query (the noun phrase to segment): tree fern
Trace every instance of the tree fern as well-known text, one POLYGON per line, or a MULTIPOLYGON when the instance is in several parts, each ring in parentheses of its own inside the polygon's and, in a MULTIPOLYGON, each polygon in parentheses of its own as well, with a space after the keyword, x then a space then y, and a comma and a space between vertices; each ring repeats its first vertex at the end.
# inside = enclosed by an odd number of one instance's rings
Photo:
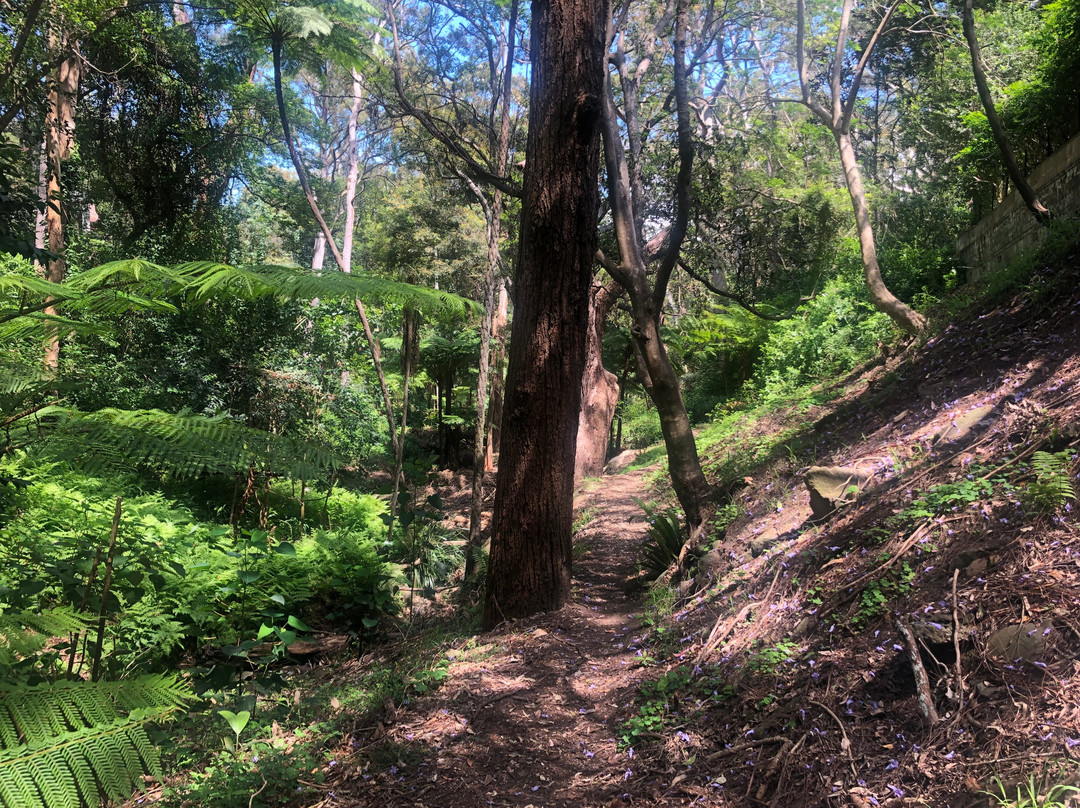
MULTIPOLYGON (((85 628, 87 624, 86 618, 79 614, 71 606, 40 612, 19 611, 0 614, 0 677, 6 679, 17 662, 37 654, 50 637, 73 634, 85 628)), ((4 732, 3 716, 0 716, 0 736, 4 732)))
POLYGON ((253 465, 301 479, 310 479, 340 464, 338 456, 323 445, 293 437, 276 435, 252 428, 222 415, 209 417, 187 412, 175 414, 156 410, 131 411, 108 408, 88 413, 61 407, 52 407, 42 411, 40 415, 54 420, 48 438, 35 449, 39 454, 66 461, 88 472, 142 466, 185 478, 195 477, 205 472, 232 473, 253 465))
POLYGON ((59 609, 39 614, 22 612, 0 615, 0 670, 4 675, 0 690, 0 806, 7 808, 71 808, 97 803, 101 795, 113 800, 125 799, 144 774, 160 776, 159 757, 144 728, 147 723, 165 720, 192 697, 191 690, 174 675, 147 675, 134 680, 113 682, 63 681, 32 684, 17 681, 10 674, 13 661, 37 653, 50 635, 73 633, 85 627, 85 619, 70 609, 59 609))

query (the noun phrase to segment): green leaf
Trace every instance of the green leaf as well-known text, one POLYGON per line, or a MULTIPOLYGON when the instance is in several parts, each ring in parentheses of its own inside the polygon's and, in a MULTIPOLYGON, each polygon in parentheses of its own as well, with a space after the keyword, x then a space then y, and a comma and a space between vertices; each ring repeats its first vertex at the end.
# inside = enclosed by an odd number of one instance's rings
POLYGON ((275 594, 270 596, 270 600, 279 604, 283 606, 285 605, 285 600, 284 596, 279 594, 275 594))
POLYGON ((252 584, 259 580, 261 573, 254 570, 238 570, 237 575, 238 579, 244 584, 252 584))
POLYGON ((297 617, 292 615, 289 615, 287 623, 291 626, 301 631, 311 632, 313 630, 297 617))
POLYGON ((251 715, 249 711, 242 711, 238 713, 234 713, 228 710, 222 709, 217 712, 227 721, 234 733, 238 738, 249 722, 251 715))
POLYGON ((294 545, 289 542, 280 542, 275 549, 278 554, 290 557, 296 557, 296 551, 294 545))

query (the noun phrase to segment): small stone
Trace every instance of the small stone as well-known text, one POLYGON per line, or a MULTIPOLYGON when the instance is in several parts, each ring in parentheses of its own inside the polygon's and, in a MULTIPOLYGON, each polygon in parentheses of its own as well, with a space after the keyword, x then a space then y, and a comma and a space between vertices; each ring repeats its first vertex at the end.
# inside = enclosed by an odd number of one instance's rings
POLYGON ((976 578, 982 576, 986 571, 988 567, 988 560, 985 558, 977 558, 967 565, 964 571, 965 576, 969 578, 976 578))
POLYGON ((963 439, 974 430, 986 426, 988 417, 995 408, 991 405, 984 405, 957 416, 943 429, 934 436, 933 440, 934 444, 949 443, 963 439))
POLYGON ((761 536, 750 541, 748 546, 752 557, 756 558, 762 555, 772 547, 779 543, 780 539, 779 536, 761 536))
POLYGON ((1045 650, 1046 644, 1046 635, 1053 627, 1049 621, 1037 626, 1032 623, 1013 624, 1000 629, 990 636, 987 642, 991 654, 1007 661, 1022 659, 1028 662, 1039 661, 1045 650))
POLYGON ((818 624, 817 618, 812 616, 808 616, 801 619, 792 631, 791 636, 796 639, 804 638, 814 631, 818 624))

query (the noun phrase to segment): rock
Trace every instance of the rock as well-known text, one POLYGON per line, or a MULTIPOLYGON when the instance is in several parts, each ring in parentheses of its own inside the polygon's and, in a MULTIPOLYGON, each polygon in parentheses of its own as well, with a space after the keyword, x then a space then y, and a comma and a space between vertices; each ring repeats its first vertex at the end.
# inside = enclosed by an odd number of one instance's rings
POLYGON ((638 457, 638 452, 634 450, 626 450, 612 458, 604 467, 604 473, 607 474, 617 473, 627 468, 638 457))
POLYGON ((910 410, 903 410, 891 419, 891 423, 895 425, 901 422, 910 414, 910 410))
POLYGON ((818 624, 818 619, 813 616, 807 616, 802 618, 792 631, 791 636, 796 639, 801 639, 807 636, 815 630, 818 624))
POLYGON ((810 501, 814 519, 822 519, 833 513, 839 505, 854 501, 859 493, 867 486, 872 478, 872 474, 862 472, 852 467, 824 467, 816 466, 810 468, 805 475, 805 482, 810 493, 810 501))
POLYGON ((995 408, 991 405, 984 405, 957 416, 943 429, 932 438, 935 445, 943 443, 955 442, 964 438, 975 429, 986 426, 986 421, 995 408))
POLYGON ((708 575, 716 578, 718 574, 724 567, 724 560, 719 550, 714 549, 705 553, 697 562, 697 573, 700 575, 708 575))
POLYGON ((988 559, 984 558, 977 558, 964 568, 964 573, 967 578, 977 578, 983 575, 986 571, 988 567, 988 559))
POLYGON ((697 560, 694 584, 696 589, 700 589, 717 580, 725 566, 723 557, 718 550, 714 549, 707 552, 697 560))
POLYGON ((780 542, 780 536, 760 536, 750 541, 748 546, 752 557, 756 558, 762 555, 768 550, 780 542))
POLYGON ((1052 628, 1052 624, 1048 621, 1038 626, 1031 623, 1013 624, 1000 629, 989 637, 987 644, 991 654, 1008 661, 1021 659, 1028 662, 1038 662, 1046 649, 1046 636, 1052 628))
POLYGON ((913 635, 927 644, 951 644, 953 640, 953 622, 951 614, 942 614, 928 613, 911 617, 910 622, 913 635))

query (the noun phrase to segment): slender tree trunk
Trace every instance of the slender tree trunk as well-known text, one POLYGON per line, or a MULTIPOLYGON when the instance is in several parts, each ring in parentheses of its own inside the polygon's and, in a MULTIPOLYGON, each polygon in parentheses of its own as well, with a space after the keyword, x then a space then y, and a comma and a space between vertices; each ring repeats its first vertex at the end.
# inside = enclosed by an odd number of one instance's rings
POLYGON ((602 105, 608 7, 604 0, 534 0, 532 5, 530 119, 527 146, 522 218, 501 450, 493 515, 493 537, 483 621, 488 630, 503 620, 560 608, 570 596, 574 454, 585 352, 588 295, 597 240, 599 127, 602 105))
POLYGON ((392 541, 394 524, 398 511, 400 485, 403 475, 403 460, 404 442, 407 426, 410 380, 417 363, 419 347, 419 329, 420 321, 419 312, 407 306, 403 313, 402 342, 403 404, 400 428, 400 435, 395 443, 395 462, 393 484, 390 504, 388 530, 388 540, 392 541))
MULTIPOLYGON (((496 284, 501 262, 499 248, 503 198, 501 190, 495 188, 491 208, 486 210, 488 221, 488 245, 487 268, 484 287, 484 311, 480 333, 480 361, 477 386, 476 419, 473 460, 473 474, 468 551, 466 556, 465 577, 468 581, 473 575, 481 542, 483 483, 485 472, 485 445, 491 334, 494 317, 496 284)), ((515 36, 518 11, 518 0, 512 0, 508 24, 499 135, 496 147, 497 157, 496 173, 501 176, 505 175, 508 160, 512 79, 515 48, 515 36)), ((478 188, 474 188, 474 193, 480 193, 478 188)))
POLYGON ((492 325, 492 338, 495 344, 494 356, 491 365, 492 374, 489 411, 487 417, 487 433, 485 471, 495 471, 495 457, 500 453, 501 437, 501 429, 504 394, 504 372, 506 349, 506 329, 508 322, 508 313, 509 297, 505 280, 500 285, 498 296, 498 305, 492 325))
POLYGON ((999 117, 990 91, 976 34, 972 5, 972 0, 964 0, 962 11, 963 30, 969 49, 974 77, 979 96, 993 136, 1012 181, 1028 209, 1039 223, 1044 226, 1049 226, 1053 219, 1053 215, 1038 198, 1020 169, 1003 125, 999 117))
POLYGON ((602 474, 607 458, 608 439, 620 390, 617 377, 604 368, 602 360, 602 345, 607 314, 622 290, 616 284, 612 283, 606 286, 595 284, 591 288, 587 332, 586 364, 582 379, 582 399, 575 460, 575 482, 602 474))
POLYGON ((862 183, 861 174, 851 140, 850 133, 845 130, 833 131, 839 150, 843 169, 856 220, 866 285, 871 299, 876 308, 888 315, 892 320, 910 333, 917 333, 926 326, 926 318, 895 297, 887 288, 881 276, 866 195, 862 183))
MULTIPOLYGON (((282 70, 282 42, 276 37, 271 44, 274 73, 275 94, 285 142, 304 195, 339 269, 347 274, 351 271, 351 265, 339 250, 308 181, 306 172, 292 136, 291 127, 284 100, 282 70)), ((362 325, 380 385, 391 442, 396 456, 397 450, 397 434, 392 401, 382 365, 378 344, 375 339, 362 301, 356 297, 354 304, 362 325)))
MULTIPOLYGON (((62 32, 51 41, 50 51, 67 54, 56 68, 48 97, 45 127, 48 178, 45 220, 50 258, 47 262, 45 276, 50 282, 61 283, 66 279, 67 267, 65 256, 68 212, 62 173, 63 165, 70 156, 74 142, 75 110, 81 71, 81 61, 77 52, 77 44, 69 41, 69 34, 62 32)), ((44 362, 47 369, 56 370, 59 364, 60 338, 55 329, 47 329, 44 362)), ((45 317, 55 317, 58 313, 56 307, 51 305, 42 310, 45 317)))

